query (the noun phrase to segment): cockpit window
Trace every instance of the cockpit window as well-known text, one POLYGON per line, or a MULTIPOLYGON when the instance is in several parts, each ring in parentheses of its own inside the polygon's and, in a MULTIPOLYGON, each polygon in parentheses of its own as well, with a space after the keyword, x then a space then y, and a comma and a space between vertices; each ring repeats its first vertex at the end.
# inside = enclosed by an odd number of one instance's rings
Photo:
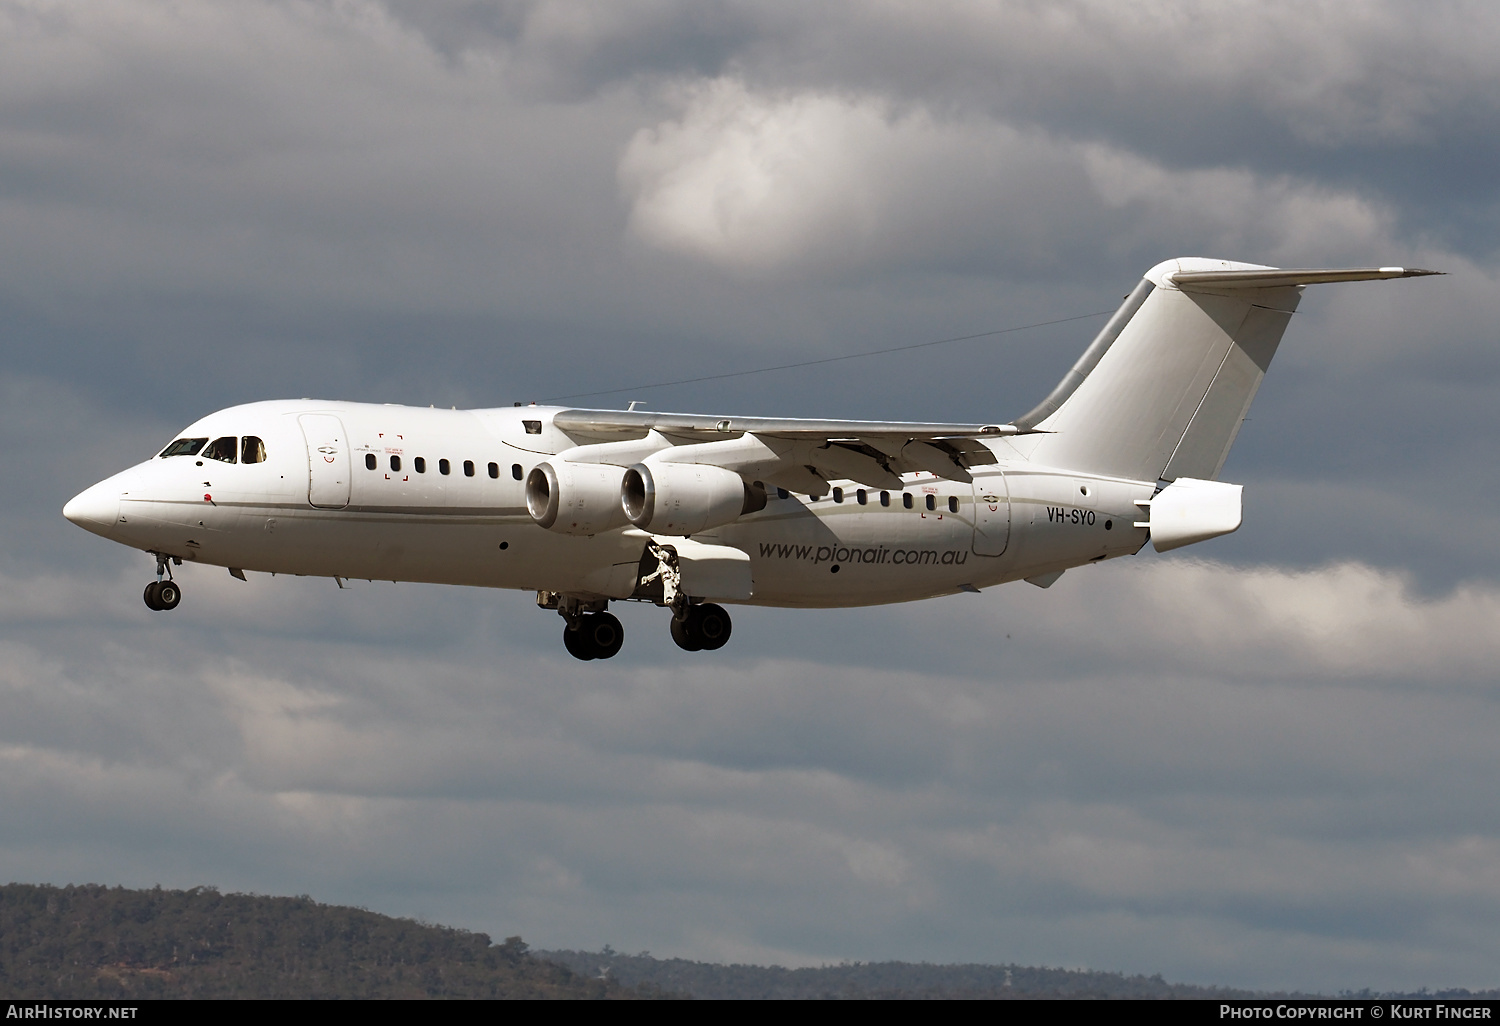
POLYGON ((208 438, 183 438, 174 441, 158 455, 162 458, 184 455, 193 456, 206 444, 208 438))
POLYGON ((205 458, 218 460, 229 463, 236 463, 237 440, 233 435, 216 439, 201 453, 205 458))
POLYGON ((241 462, 248 464, 260 463, 265 461, 267 457, 265 446, 262 440, 255 436, 244 436, 241 448, 241 462))

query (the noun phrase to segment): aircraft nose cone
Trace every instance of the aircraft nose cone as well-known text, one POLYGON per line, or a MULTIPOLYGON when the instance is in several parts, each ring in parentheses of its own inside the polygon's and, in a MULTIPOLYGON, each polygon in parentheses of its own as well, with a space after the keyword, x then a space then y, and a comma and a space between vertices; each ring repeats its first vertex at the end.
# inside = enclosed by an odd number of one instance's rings
POLYGON ((120 504, 120 489, 114 481, 97 484, 74 497, 63 507, 63 514, 70 522, 93 533, 106 536, 113 530, 118 519, 120 504))

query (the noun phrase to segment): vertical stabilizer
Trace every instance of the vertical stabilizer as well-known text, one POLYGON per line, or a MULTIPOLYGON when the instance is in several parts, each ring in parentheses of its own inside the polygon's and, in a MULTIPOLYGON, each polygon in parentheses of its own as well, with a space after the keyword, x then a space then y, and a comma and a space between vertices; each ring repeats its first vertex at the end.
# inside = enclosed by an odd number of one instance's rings
POLYGON ((1178 283, 1175 273, 1266 271, 1257 265, 1189 258, 1170 261, 1154 267, 1051 397, 1016 425, 1048 433, 1032 456, 1037 461, 1087 472, 1143 480, 1216 477, 1301 295, 1296 284, 1178 283))
POLYGON ((1179 258, 1154 266, 1064 379, 1042 403, 1014 423, 1019 430, 1044 433, 1031 458, 1053 466, 1137 480, 1216 479, 1306 285, 1414 277, 1442 273, 1414 268, 1283 269, 1201 258, 1179 258))

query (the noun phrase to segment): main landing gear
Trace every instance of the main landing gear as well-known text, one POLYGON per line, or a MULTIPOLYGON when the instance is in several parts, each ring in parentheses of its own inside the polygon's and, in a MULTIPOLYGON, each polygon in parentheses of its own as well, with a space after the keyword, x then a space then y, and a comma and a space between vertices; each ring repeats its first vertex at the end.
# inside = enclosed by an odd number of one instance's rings
POLYGON ((609 659, 620 651, 624 638, 623 626, 614 615, 604 611, 581 614, 575 622, 566 626, 564 632, 564 645, 569 653, 580 660, 609 659))
POLYGON ((576 658, 584 661, 611 658, 621 650, 624 638, 623 626, 615 616, 607 612, 608 599, 587 600, 550 591, 538 591, 537 604, 542 608, 556 610, 566 621, 563 637, 566 650, 576 658))
POLYGON ((726 610, 714 603, 695 603, 682 588, 682 574, 678 555, 674 549, 653 540, 648 543, 648 554, 657 560, 655 569, 640 578, 639 588, 659 584, 661 591, 660 603, 672 611, 670 633, 675 643, 685 651, 718 650, 728 641, 731 631, 731 620, 726 610))
MULTIPOLYGON (((621 649, 624 638, 623 626, 617 617, 607 611, 608 599, 587 600, 542 590, 537 596, 538 606, 557 611, 566 621, 563 637, 564 645, 569 654, 582 661, 613 658, 621 649)), ((675 644, 687 651, 712 651, 721 648, 729 640, 732 625, 728 612, 719 605, 711 603, 691 604, 684 600, 676 604, 670 623, 670 632, 675 644)))
POLYGON ((160 553, 154 553, 157 560, 157 580, 150 583, 145 588, 144 597, 145 605, 154 611, 165 611, 175 609, 181 600, 180 588, 171 577, 170 564, 182 565, 180 559, 168 557, 160 553))
POLYGON ((671 636, 678 646, 687 651, 716 650, 722 647, 729 639, 732 627, 730 616, 722 607, 712 603, 699 604, 685 607, 683 616, 673 616, 670 625, 671 636))

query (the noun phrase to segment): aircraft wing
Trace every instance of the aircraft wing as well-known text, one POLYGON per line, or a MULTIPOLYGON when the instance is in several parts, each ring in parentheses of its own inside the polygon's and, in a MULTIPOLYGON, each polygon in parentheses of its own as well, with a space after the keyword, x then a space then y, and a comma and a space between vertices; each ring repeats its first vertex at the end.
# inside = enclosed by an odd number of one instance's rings
POLYGON ((900 488, 900 474, 923 470, 955 481, 970 481, 969 467, 996 463, 996 456, 980 439, 1018 433, 1014 425, 790 419, 677 414, 646 411, 564 410, 554 415, 553 424, 573 438, 592 442, 569 452, 569 459, 589 459, 594 448, 605 463, 625 458, 630 440, 660 438, 673 444, 664 457, 673 462, 713 463, 799 491, 817 494, 827 491, 827 479, 847 478, 875 487, 900 488))
POLYGON ((964 438, 1016 433, 1012 425, 761 418, 663 413, 651 411, 565 410, 555 415, 553 423, 566 432, 619 438, 640 437, 653 430, 669 435, 680 435, 703 441, 732 437, 751 432, 764 436, 803 439, 843 439, 872 437, 912 439, 964 438))

